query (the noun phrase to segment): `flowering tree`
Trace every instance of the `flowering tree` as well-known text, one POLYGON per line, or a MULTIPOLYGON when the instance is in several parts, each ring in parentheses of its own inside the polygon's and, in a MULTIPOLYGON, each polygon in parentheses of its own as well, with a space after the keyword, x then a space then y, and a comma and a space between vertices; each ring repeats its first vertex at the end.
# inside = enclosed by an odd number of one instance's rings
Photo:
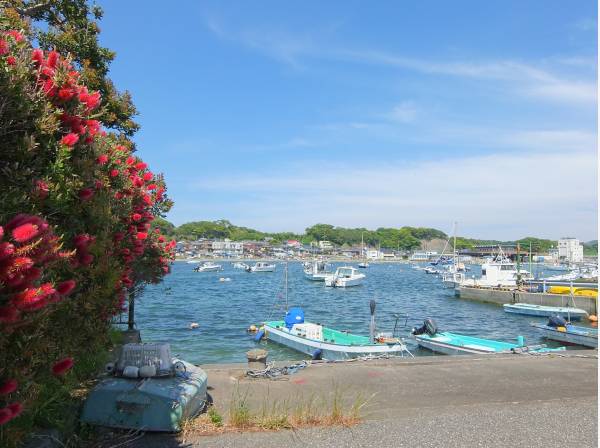
POLYGON ((23 31, 0 29, 0 422, 7 427, 0 437, 10 437, 11 424, 21 413, 36 408, 40 385, 52 378, 66 374, 93 345, 106 343, 111 317, 123 310, 127 291, 142 283, 157 282, 168 272, 175 243, 165 239, 157 228, 151 229, 151 222, 170 208, 162 176, 152 173, 144 162, 132 152, 132 144, 122 135, 108 133, 102 118, 105 112, 100 92, 88 90, 68 55, 33 48, 23 31))

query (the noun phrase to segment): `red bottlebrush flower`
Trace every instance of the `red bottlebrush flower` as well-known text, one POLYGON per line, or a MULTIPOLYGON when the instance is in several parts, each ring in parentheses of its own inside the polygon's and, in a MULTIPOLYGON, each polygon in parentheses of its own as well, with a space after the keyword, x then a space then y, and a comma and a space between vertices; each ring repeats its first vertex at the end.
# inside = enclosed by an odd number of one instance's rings
POLYGON ((145 240, 148 236, 149 235, 145 232, 138 232, 136 236, 137 239, 140 240, 145 240))
POLYGON ((141 220, 142 219, 142 215, 138 213, 134 213, 131 217, 132 220, 136 222, 141 220))
POLYGON ((165 237, 162 235, 161 234, 158 238, 158 241, 162 243, 163 242, 165 242, 165 237))
POLYGON ((93 136, 99 132, 100 128, 100 122, 96 120, 86 120, 86 125, 88 133, 92 136, 93 136))
POLYGON ((11 66, 12 66, 16 65, 16 58, 13 56, 8 56, 6 59, 7 64, 11 66))
POLYGON ((155 190, 157 187, 157 185, 155 184, 149 184, 146 188, 149 190, 155 190))
POLYGON ((115 147, 115 151, 122 152, 128 152, 128 148, 123 145, 118 145, 115 147))
POLYGON ((79 139, 78 135, 74 133, 70 133, 66 135, 61 139, 61 144, 71 147, 75 145, 79 139))
POLYGON ((0 241, 3 238, 4 234, 4 230, 2 226, 0 226, 0 241))
POLYGON ((3 408, 0 408, 0 425, 3 425, 9 422, 12 418, 13 414, 11 410, 7 407, 3 408))
POLYGON ((86 253, 81 255, 80 260, 81 264, 85 266, 89 265, 93 262, 94 258, 93 255, 89 254, 90 253, 86 253))
POLYGON ((15 249, 14 245, 8 242, 2 242, 4 243, 0 243, 0 261, 9 257, 13 255, 15 251, 15 249))
POLYGON ((97 162, 99 165, 103 165, 107 163, 109 159, 107 155, 105 154, 103 154, 99 156, 98 155, 97 162))
POLYGON ((143 162, 138 162, 135 166, 136 169, 139 170, 143 170, 147 168, 147 164, 143 162))
POLYGON ((63 375, 67 372, 73 367, 74 363, 74 362, 73 358, 68 357, 59 361, 53 365, 51 370, 52 372, 55 376, 59 376, 63 375))
POLYGON ((32 259, 28 257, 15 257, 12 262, 12 266, 11 266, 14 271, 24 271, 32 267, 34 263, 32 259))
POLYGON ((121 232, 116 232, 113 237, 114 241, 118 242, 123 240, 124 236, 125 235, 121 232))
POLYGON ((39 227, 36 225, 30 223, 26 223, 19 226, 15 228, 12 232, 12 236, 15 241, 21 243, 28 241, 33 238, 39 234, 39 227))
POLYGON ((93 190, 89 188, 86 188, 79 191, 78 196, 82 201, 86 201, 92 198, 94 194, 94 192, 93 190))
POLYGON ((7 323, 12 323, 18 321, 18 311, 15 307, 11 306, 2 306, 4 307, 0 307, 0 322, 7 323))
POLYGON ((24 37, 23 36, 19 31, 15 30, 10 30, 5 33, 5 34, 9 36, 13 37, 16 42, 20 42, 23 41, 24 37))
POLYGON ((46 283, 37 288, 29 288, 15 296, 12 302, 17 308, 26 311, 34 311, 43 308, 47 303, 47 297, 55 293, 56 292, 50 283, 46 283))
POLYGON ((153 176, 153 173, 149 172, 145 172, 147 173, 144 173, 143 178, 146 181, 148 181, 152 180, 153 176))
POLYGON ((120 172, 118 171, 120 170, 114 169, 110 171, 109 175, 114 178, 115 177, 119 176, 120 172))
POLYGON ((50 97, 54 96, 56 92, 56 87, 53 80, 50 77, 43 82, 42 89, 45 94, 50 97))
POLYGON ((94 240, 95 239, 88 234, 77 234, 73 239, 73 243, 78 249, 79 250, 87 248, 94 240))
POLYGON ((0 386, 0 395, 7 395, 15 391, 18 387, 18 383, 15 379, 11 379, 6 381, 0 386))
POLYGON ((51 68, 55 68, 56 67, 59 56, 59 54, 55 51, 50 51, 47 59, 46 65, 51 68))
POLYGON ((129 156, 126 160, 126 164, 131 166, 132 165, 135 163, 135 158, 133 156, 129 156))
POLYGON ((2 56, 8 53, 9 52, 9 48, 8 44, 4 39, 0 39, 0 56, 2 56))
POLYGON ((142 198, 142 199, 147 205, 151 205, 153 204, 153 200, 152 199, 149 195, 145 194, 144 194, 142 198))
POLYGON ((124 197, 123 193, 119 192, 116 192, 114 196, 115 198, 115 199, 119 200, 123 198, 124 197))
POLYGON ((94 187, 96 190, 100 190, 104 188, 104 185, 102 181, 96 179, 94 187))
POLYGON ((6 407, 12 412, 11 420, 17 417, 22 413, 23 409, 22 403, 16 402, 6 407))
POLYGON ((76 286, 76 282, 73 280, 68 280, 59 284, 56 289, 59 294, 63 296, 66 296, 70 294, 76 286))
POLYGON ((73 89, 69 88, 60 88, 58 92, 58 96, 60 100, 64 101, 68 101, 69 100, 75 95, 75 91, 73 89))
POLYGON ((41 180, 36 180, 34 186, 35 184, 34 191, 36 196, 40 199, 45 199, 48 195, 49 191, 49 187, 47 183, 45 181, 41 180))
POLYGON ((40 49, 34 49, 32 52, 32 59, 37 65, 41 65, 44 59, 44 52, 40 49))

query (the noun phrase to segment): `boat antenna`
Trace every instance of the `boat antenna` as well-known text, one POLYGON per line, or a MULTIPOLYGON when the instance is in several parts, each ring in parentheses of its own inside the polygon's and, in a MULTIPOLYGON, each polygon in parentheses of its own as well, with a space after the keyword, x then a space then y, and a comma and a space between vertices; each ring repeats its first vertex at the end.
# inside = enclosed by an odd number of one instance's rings
POLYGON ((285 267, 284 287, 285 301, 285 307, 286 313, 288 310, 288 261, 286 258, 285 267))
POLYGON ((370 300, 370 312, 371 316, 370 327, 370 343, 373 344, 375 339, 375 315, 376 303, 374 299, 370 300))

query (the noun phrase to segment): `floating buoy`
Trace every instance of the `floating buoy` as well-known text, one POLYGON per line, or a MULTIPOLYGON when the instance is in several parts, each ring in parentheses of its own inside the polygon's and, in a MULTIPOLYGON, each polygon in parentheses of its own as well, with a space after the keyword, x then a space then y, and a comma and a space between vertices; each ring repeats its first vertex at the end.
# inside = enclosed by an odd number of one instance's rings
POLYGON ((257 325, 251 325, 248 329, 247 331, 253 333, 254 333, 258 330, 256 326, 257 325))
POLYGON ((190 329, 195 329, 199 328, 199 324, 195 322, 192 322, 189 326, 190 329))
POLYGON ((588 318, 589 321, 592 322, 596 322, 598 321, 598 317, 595 315, 589 315, 588 318))
POLYGON ((223 277, 219 278, 219 281, 222 282, 227 282, 231 281, 231 278, 226 278, 223 277))

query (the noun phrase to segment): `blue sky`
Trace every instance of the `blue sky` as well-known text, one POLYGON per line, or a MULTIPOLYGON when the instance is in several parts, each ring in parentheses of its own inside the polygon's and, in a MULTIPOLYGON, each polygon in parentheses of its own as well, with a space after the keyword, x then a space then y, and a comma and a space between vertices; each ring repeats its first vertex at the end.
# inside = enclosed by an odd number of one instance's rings
POLYGON ((531 235, 553 238, 569 235, 586 240, 597 238, 597 114, 596 104, 597 10, 595 1, 432 1, 178 2, 168 9, 162 1, 103 1, 102 43, 118 53, 110 73, 119 89, 132 92, 142 129, 135 138, 141 156, 165 176, 175 205, 167 218, 177 224, 193 220, 228 219, 234 223, 269 231, 300 230, 319 221, 341 226, 432 226, 448 231, 456 220, 461 234, 475 237, 511 239, 531 235))

